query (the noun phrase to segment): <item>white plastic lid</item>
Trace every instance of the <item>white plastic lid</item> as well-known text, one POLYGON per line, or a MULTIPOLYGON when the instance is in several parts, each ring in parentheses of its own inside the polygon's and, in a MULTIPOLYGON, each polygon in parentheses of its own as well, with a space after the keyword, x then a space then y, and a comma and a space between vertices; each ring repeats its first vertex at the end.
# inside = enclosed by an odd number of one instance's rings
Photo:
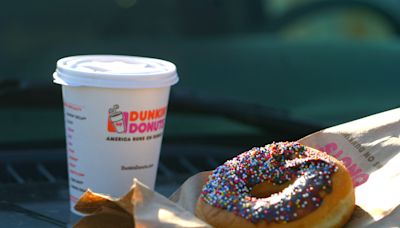
POLYGON ((82 55, 80 56, 73 56, 60 59, 57 63, 57 68, 53 76, 55 83, 67 86, 83 86, 109 88, 154 88, 167 87, 176 84, 179 80, 176 72, 176 68, 174 64, 167 61, 151 58, 129 56, 113 55, 82 55))

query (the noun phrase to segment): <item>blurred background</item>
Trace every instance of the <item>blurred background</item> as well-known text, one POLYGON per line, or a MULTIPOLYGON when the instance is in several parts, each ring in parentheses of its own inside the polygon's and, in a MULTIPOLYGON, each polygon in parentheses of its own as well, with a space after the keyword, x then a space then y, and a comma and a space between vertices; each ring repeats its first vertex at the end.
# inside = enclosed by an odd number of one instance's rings
POLYGON ((166 130, 166 141, 196 140, 205 141, 211 140, 248 139, 248 145, 282 139, 295 139, 322 128, 335 125, 399 106, 399 69, 400 49, 399 41, 400 23, 400 2, 395 0, 370 1, 366 0, 253 0, 210 0, 198 1, 176 0, 145 0, 45 1, 39 2, 6 1, 0 7, 0 120, 3 130, 0 139, 0 145, 12 148, 37 145, 44 146, 64 146, 64 128, 61 93, 58 85, 52 84, 52 74, 57 60, 62 57, 83 54, 116 54, 155 57, 176 63, 181 81, 173 89, 166 130))
POLYGON ((15 228, 15 222, 41 227, 66 226, 69 213, 63 113, 61 87, 51 82, 57 59, 67 56, 86 54, 114 54, 153 57, 168 60, 176 64, 180 81, 172 90, 164 137, 156 190, 167 196, 189 176, 199 171, 212 169, 228 158, 246 149, 281 140, 295 140, 321 129, 398 107, 400 103, 400 0, 219 0, 115 0, 57 1, 43 0, 39 1, 3 1, 0 8, 0 142, 0 221, 15 228))

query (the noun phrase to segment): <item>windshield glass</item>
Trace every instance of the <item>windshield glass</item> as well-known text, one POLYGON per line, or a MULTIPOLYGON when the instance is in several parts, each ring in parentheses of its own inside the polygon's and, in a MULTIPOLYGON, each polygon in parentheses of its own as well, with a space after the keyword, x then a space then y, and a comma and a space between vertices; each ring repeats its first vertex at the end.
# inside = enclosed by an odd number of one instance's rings
POLYGON ((343 2, 310 0, 304 1, 284 0, 234 1, 189 1, 118 0, 114 1, 72 1, 25 2, 22 6, 19 2, 11 1, 4 3, 1 9, 1 33, 0 42, 2 49, 0 54, 1 70, 1 115, 3 130, 1 144, 18 145, 20 141, 36 144, 62 143, 64 136, 61 90, 59 86, 51 84, 56 61, 62 57, 81 54, 117 54, 154 57, 168 60, 176 64, 180 80, 179 84, 173 88, 166 134, 167 138, 239 135, 264 135, 282 133, 279 128, 284 128, 283 134, 288 134, 288 138, 298 137, 320 128, 337 124, 395 107, 398 103, 397 81, 398 69, 395 61, 399 52, 398 40, 400 4, 396 1, 347 1, 343 2), (275 125, 268 124, 278 116, 282 120, 275 125), (284 125, 293 120, 293 130, 284 125), (302 124, 309 126, 298 131, 302 124))
MULTIPOLYGON (((296 140, 325 128, 399 107, 400 60, 400 0, 353 0, 339 1, 317 0, 205 0, 199 1, 177 0, 87 0, 41 1, 5 1, 0 8, 0 121, 2 128, 0 135, 0 205, 0 222, 7 227, 16 227, 16 221, 38 227, 48 224, 65 227, 70 213, 70 207, 93 182, 99 186, 96 191, 128 184, 137 173, 152 172, 149 186, 155 185, 155 190, 168 197, 190 176, 201 171, 210 170, 243 151, 273 142, 296 140), (141 97, 136 94, 109 104, 106 98, 95 92, 90 96, 80 96, 84 90, 96 91, 95 86, 62 86, 63 81, 52 82, 60 58, 78 55, 121 55, 147 57, 165 60, 175 64, 179 82, 169 89, 152 90, 141 97), (86 107, 67 102, 62 97, 66 94, 74 94, 74 101, 107 106, 101 113, 99 125, 77 128, 70 126, 92 117, 80 111, 86 107), (133 142, 140 142, 147 146, 157 141, 156 156, 146 161, 149 149, 132 149, 133 142), (114 182, 119 178, 109 178, 109 173, 100 175, 107 167, 125 174, 129 181, 114 182), (126 108, 121 102, 140 100, 140 110, 126 108), (117 134, 148 130, 146 137, 122 136, 117 134), (96 179, 84 178, 90 168, 96 179), (140 125, 135 121, 141 118, 149 122, 140 125), (112 165, 101 161, 112 162, 116 156, 120 160, 112 165), (100 136, 98 142, 90 140, 92 135, 100 136), (121 146, 126 152, 112 147, 116 145, 121 146), (132 156, 125 160, 126 153, 132 156), (154 96, 162 97, 159 102, 154 96)), ((153 74, 151 79, 135 78, 142 85, 152 84, 157 73, 171 73, 152 69, 148 63, 141 63, 133 67, 125 62, 113 62, 108 65, 91 63, 82 67, 86 74, 112 71, 119 72, 117 86, 125 87, 124 74, 132 70, 153 74)), ((376 159, 356 141, 345 138, 360 150, 358 155, 371 162, 376 159)), ((160 77, 160 85, 173 84, 178 80, 175 74, 160 77)), ((127 90, 113 88, 111 95, 123 95, 127 90)), ((355 172, 362 172, 355 165, 347 160, 355 172)), ((375 167, 383 167, 380 163, 374 161, 375 167)), ((337 148, 339 155, 344 151, 337 148)))

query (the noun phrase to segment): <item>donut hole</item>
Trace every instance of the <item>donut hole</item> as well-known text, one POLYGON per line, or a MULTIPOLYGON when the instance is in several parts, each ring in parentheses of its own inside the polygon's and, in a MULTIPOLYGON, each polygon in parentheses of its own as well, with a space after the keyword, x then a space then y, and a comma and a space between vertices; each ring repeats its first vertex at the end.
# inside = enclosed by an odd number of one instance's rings
POLYGON ((252 187, 252 191, 251 189, 250 194, 252 197, 261 198, 267 198, 271 196, 272 194, 281 192, 291 184, 295 181, 292 180, 280 185, 274 184, 270 182, 264 182, 256 185, 252 187))

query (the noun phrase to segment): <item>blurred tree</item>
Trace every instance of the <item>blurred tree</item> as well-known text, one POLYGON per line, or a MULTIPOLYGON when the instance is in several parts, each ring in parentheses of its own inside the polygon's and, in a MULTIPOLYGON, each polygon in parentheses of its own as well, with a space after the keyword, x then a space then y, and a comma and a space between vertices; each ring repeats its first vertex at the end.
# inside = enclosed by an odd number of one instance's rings
POLYGON ((398 18, 399 12, 390 10, 389 7, 395 5, 400 6, 398 2, 394 2, 390 0, 385 0, 377 2, 354 0, 347 0, 345 1, 337 0, 270 0, 264 2, 265 12, 270 21, 276 21, 275 25, 278 29, 278 33, 289 39, 336 40, 350 39, 351 40, 384 40, 393 38, 397 36, 399 32, 400 23, 398 18))

